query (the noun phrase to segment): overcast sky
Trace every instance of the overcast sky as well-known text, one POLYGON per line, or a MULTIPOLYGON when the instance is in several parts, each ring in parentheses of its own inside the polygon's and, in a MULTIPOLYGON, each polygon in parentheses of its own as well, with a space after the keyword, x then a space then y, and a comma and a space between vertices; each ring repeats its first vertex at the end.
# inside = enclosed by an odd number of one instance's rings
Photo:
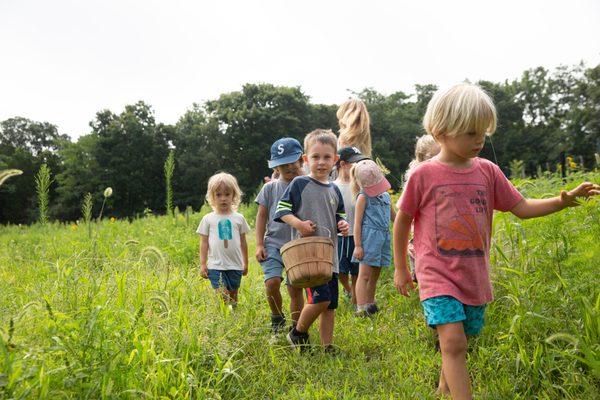
POLYGON ((91 131, 88 125, 97 111, 108 108, 119 114, 126 105, 142 99, 152 105, 158 121, 172 124, 194 103, 216 98, 222 93, 238 90, 247 82, 267 82, 279 85, 300 86, 314 103, 339 103, 348 97, 348 91, 371 87, 386 94, 399 90, 411 93, 415 83, 451 84, 465 79, 502 81, 519 77, 523 71, 540 65, 552 69, 561 64, 571 65, 583 60, 589 67, 600 63, 600 1, 506 1, 326 1, 217 1, 37 0, 0 0, 0 120, 16 116, 55 123, 63 133, 76 137, 91 131))

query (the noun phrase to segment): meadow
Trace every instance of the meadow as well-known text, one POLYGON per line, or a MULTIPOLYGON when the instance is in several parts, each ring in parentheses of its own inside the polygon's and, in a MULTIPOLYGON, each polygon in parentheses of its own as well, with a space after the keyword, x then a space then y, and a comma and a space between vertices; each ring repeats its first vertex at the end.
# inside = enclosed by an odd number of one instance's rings
MULTIPOLYGON (((440 358, 435 349, 433 333, 425 325, 416 292, 408 300, 397 294, 393 286, 393 267, 384 271, 376 297, 383 311, 373 318, 355 319, 351 305, 341 299, 337 313, 334 340, 341 353, 332 357, 317 346, 307 355, 290 350, 283 336, 272 338, 260 267, 254 259, 254 236, 249 234, 251 270, 242 283, 239 308, 232 310, 222 304, 199 273, 197 226, 207 207, 198 212, 140 218, 131 221, 106 218, 89 226, 82 222, 0 227, 0 399, 136 399, 140 398, 181 399, 435 399, 440 358)), ((496 214, 491 259, 495 300, 488 308, 486 325, 481 336, 469 342, 468 363, 476 399, 600 399, 600 292, 598 276, 600 261, 600 203, 596 198, 580 206, 544 218, 520 221, 510 214, 496 214)), ((600 182, 600 173, 571 174, 565 184, 558 176, 548 174, 542 179, 513 181, 526 197, 548 197, 585 179, 600 182)), ((257 209, 250 204, 239 209, 251 224, 257 209)), ((312 343, 318 342, 318 332, 311 328, 312 343)))

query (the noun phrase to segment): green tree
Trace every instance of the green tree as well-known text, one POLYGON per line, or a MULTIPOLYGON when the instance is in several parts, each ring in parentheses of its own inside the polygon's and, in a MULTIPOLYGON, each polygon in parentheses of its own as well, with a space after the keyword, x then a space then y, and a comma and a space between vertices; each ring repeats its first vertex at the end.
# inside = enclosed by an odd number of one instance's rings
POLYGON ((91 123, 93 133, 98 137, 94 155, 99 168, 100 183, 103 187, 110 186, 115 190, 114 200, 107 207, 107 212, 120 216, 134 216, 147 208, 162 211, 165 203, 164 191, 159 189, 164 187, 163 161, 168 155, 168 134, 170 130, 164 125, 155 123, 154 115, 150 106, 141 101, 132 105, 127 105, 122 113, 117 115, 107 110, 99 112, 91 123))
MULTIPOLYGON (((29 223, 37 219, 35 174, 45 162, 52 171, 60 172, 61 168, 60 160, 57 154, 58 147, 60 142, 68 139, 67 135, 60 135, 55 126, 47 122, 38 122, 20 117, 15 117, 0 122, 0 163, 9 168, 22 170, 24 174, 17 179, 10 179, 0 187, 0 223, 29 223)), ((54 197, 56 182, 50 186, 50 196, 54 197)))
POLYGON ((228 162, 222 167, 227 171, 235 175, 248 200, 259 184, 263 176, 270 174, 267 164, 270 146, 277 139, 284 136, 293 137, 302 140, 303 136, 311 129, 317 128, 309 121, 311 114, 307 96, 297 87, 280 87, 269 84, 246 84, 241 91, 221 95, 219 99, 206 102, 206 108, 210 118, 214 118, 218 123, 219 128, 224 137, 224 145, 228 162))
POLYGON ((592 168, 595 163, 594 153, 600 153, 600 64, 592 68, 583 71, 581 78, 573 83, 572 95, 567 114, 566 130, 568 134, 569 153, 573 155, 582 155, 586 168, 592 168))
POLYGON ((225 145, 225 138, 219 129, 218 120, 209 118, 203 108, 195 103, 179 120, 175 126, 172 143, 175 148, 175 157, 177 161, 177 172, 174 176, 173 182, 174 190, 174 204, 178 207, 185 208, 189 206, 199 209, 204 202, 204 195, 209 177, 215 172, 223 168, 228 157, 225 145))
POLYGON ((62 162, 63 170, 56 177, 57 185, 56 198, 51 209, 51 215, 55 218, 63 220, 77 220, 80 216, 80 205, 85 193, 94 193, 93 203, 99 204, 102 200, 99 193, 103 187, 100 180, 101 171, 95 156, 99 137, 93 133, 81 137, 75 142, 66 141, 61 144, 58 154, 62 162))

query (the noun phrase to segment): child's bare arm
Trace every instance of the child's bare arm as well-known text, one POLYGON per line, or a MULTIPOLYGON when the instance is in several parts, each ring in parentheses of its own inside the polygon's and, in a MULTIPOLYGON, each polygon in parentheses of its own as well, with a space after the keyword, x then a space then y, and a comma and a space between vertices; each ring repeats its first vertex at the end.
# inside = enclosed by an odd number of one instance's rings
POLYGON ((401 211, 399 211, 396 216, 393 228, 393 241, 394 263, 395 270, 394 277, 394 284, 396 288, 402 295, 407 296, 409 295, 409 290, 415 289, 407 264, 407 250, 411 225, 413 218, 412 216, 401 211))
POLYGON ((578 200, 579 197, 589 197, 600 194, 600 186, 589 182, 584 182, 574 189, 570 191, 561 191, 560 196, 547 199, 523 199, 510 211, 516 216, 523 219, 538 217, 547 215, 561 210, 568 207, 574 207, 580 204, 578 200))
POLYGON ((396 212, 392 204, 390 204, 390 219, 393 223, 395 220, 396 216, 396 212))
POLYGON ((200 235, 200 240, 199 253, 201 268, 201 276, 204 278, 208 278, 208 270, 207 265, 209 245, 208 240, 208 235, 200 235))
POLYGON ((364 255, 364 251, 362 247, 362 220, 364 215, 364 211, 366 206, 366 198, 364 195, 360 194, 357 198, 355 206, 354 224, 353 231, 355 244, 355 248, 353 254, 355 258, 361 261, 364 255))
POLYGON ((315 223, 310 220, 303 221, 299 219, 299 218, 292 214, 286 214, 281 217, 282 221, 291 226, 299 232, 303 237, 310 236, 315 233, 317 227, 315 223))
POLYGON ((243 276, 246 276, 248 273, 248 249, 246 237, 246 236, 245 232, 244 234, 240 234, 240 243, 242 252, 243 268, 243 276))
POLYGON ((266 207, 262 205, 258 205, 258 209, 255 223, 256 245, 256 249, 255 256, 258 262, 265 260, 267 256, 266 251, 264 247, 264 237, 266 230, 266 224, 268 216, 268 211, 266 207))

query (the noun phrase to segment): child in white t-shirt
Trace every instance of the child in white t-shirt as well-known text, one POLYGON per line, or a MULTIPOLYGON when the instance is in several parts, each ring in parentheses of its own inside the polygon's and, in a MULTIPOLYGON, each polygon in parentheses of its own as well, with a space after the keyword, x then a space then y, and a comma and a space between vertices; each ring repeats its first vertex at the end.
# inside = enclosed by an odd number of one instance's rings
POLYGON ((235 211, 241 200, 241 191, 234 176, 223 172, 212 176, 209 180, 206 198, 213 211, 203 217, 197 230, 200 237, 200 251, 201 275, 210 280, 213 289, 220 294, 226 303, 236 305, 238 300, 238 290, 240 286, 242 276, 246 276, 248 272, 248 249, 246 238, 249 227, 243 215, 235 211))
POLYGON ((338 151, 339 159, 336 165, 338 173, 338 176, 334 183, 339 189, 342 195, 348 223, 349 223, 349 232, 348 236, 338 235, 338 240, 339 282, 342 284, 345 296, 350 299, 352 304, 356 304, 356 285, 359 272, 359 262, 352 262, 352 257, 355 246, 353 232, 354 221, 355 201, 354 197, 352 193, 350 171, 352 164, 370 158, 363 154, 355 147, 344 147, 338 151), (352 280, 350 281, 350 275, 352 280))

